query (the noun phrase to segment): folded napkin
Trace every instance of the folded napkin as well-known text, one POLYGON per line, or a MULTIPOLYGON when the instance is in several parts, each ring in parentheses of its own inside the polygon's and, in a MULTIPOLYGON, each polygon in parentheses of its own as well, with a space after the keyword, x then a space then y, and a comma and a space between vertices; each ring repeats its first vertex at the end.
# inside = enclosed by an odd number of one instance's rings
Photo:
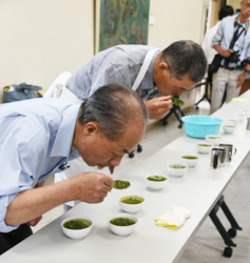
POLYGON ((190 217, 191 215, 191 211, 190 209, 174 206, 172 206, 166 213, 155 218, 156 224, 156 225, 160 226, 164 226, 174 230, 178 229, 181 226, 185 223, 186 219, 190 217))

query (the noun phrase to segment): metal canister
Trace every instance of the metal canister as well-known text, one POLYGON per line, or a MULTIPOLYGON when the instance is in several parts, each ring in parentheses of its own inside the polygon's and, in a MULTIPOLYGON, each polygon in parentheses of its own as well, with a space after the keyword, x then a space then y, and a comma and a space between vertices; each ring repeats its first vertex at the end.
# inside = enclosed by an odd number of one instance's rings
POLYGON ((246 129, 249 130, 250 130, 250 117, 248 117, 247 120, 247 124, 246 129))
POLYGON ((225 148, 221 147, 214 147, 213 149, 212 147, 211 154, 211 166, 215 169, 220 166, 223 166, 225 164, 226 158, 226 152, 225 148))

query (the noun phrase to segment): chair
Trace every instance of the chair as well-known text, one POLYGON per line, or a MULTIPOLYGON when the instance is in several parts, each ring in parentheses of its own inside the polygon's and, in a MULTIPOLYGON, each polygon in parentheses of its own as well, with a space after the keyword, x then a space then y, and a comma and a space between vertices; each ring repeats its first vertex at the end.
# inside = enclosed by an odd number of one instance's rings
POLYGON ((207 100, 211 105, 211 100, 209 96, 209 86, 210 88, 210 95, 211 97, 212 87, 212 80, 213 72, 211 72, 210 67, 210 65, 208 68, 207 77, 205 81, 197 84, 195 87, 197 88, 198 87, 205 85, 205 92, 202 98, 196 103, 195 104, 196 109, 200 108, 198 107, 199 103, 205 99, 207 99, 207 100))

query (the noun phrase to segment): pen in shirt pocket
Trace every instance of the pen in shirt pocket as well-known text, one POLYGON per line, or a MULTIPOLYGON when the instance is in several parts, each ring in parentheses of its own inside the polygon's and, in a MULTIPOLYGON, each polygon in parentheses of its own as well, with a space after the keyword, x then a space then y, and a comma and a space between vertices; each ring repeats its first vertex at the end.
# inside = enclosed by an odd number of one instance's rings
POLYGON ((68 163, 66 162, 64 163, 58 167, 61 171, 62 171, 69 168, 71 166, 66 164, 68 163))

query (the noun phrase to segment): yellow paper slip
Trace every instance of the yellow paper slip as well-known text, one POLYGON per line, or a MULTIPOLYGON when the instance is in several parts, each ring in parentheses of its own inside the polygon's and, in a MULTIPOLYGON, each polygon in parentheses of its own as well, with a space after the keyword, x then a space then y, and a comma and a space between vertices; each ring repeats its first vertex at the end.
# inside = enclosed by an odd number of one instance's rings
POLYGON ((246 99, 234 98, 233 97, 232 101, 239 102, 247 102, 250 100, 246 99))

